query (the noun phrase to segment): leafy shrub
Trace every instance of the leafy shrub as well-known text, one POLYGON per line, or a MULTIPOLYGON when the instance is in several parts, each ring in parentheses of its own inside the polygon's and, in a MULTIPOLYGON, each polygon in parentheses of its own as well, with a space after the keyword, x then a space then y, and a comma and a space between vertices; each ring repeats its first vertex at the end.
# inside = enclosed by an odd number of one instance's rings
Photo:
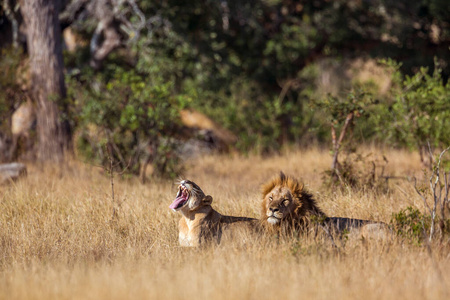
POLYGON ((313 106, 320 111, 324 116, 325 122, 329 124, 331 136, 332 146, 331 150, 333 157, 332 164, 330 170, 325 173, 326 177, 325 182, 332 184, 340 183, 343 186, 361 186, 364 176, 358 176, 355 162, 362 161, 362 156, 356 156, 356 158, 350 155, 356 151, 350 142, 353 136, 353 131, 356 126, 357 120, 362 119, 367 119, 366 111, 374 102, 371 95, 363 89, 359 87, 355 87, 355 89, 348 93, 346 97, 342 97, 329 95, 324 98, 313 101, 313 106), (339 154, 343 152, 348 154, 344 161, 339 161, 339 154))
POLYGON ((442 70, 436 61, 433 73, 429 72, 428 68, 421 68, 414 76, 404 76, 400 71, 401 64, 396 63, 391 60, 387 60, 383 62, 393 69, 393 86, 387 98, 383 100, 383 105, 378 105, 378 111, 374 112, 371 116, 381 139, 387 141, 396 146, 404 146, 421 151, 426 148, 428 141, 433 146, 442 148, 450 145, 450 136, 447 131, 450 126, 450 82, 445 83, 441 74, 442 70))
POLYGON ((236 147, 243 152, 252 151, 263 153, 278 151, 281 147, 283 143, 299 140, 305 133, 304 126, 308 121, 308 115, 303 113, 307 102, 297 99, 280 99, 280 97, 268 95, 263 95, 258 86, 248 80, 240 78, 236 78, 229 88, 221 90, 217 92, 201 90, 201 94, 194 98, 199 100, 192 104, 194 107, 210 116, 219 123, 231 131, 238 135, 239 139, 236 147))
POLYGON ((424 231, 429 231, 430 221, 430 217, 423 214, 417 209, 410 206, 405 209, 393 214, 390 223, 393 229, 398 236, 410 241, 416 243, 420 244, 424 238, 424 231))
POLYGON ((171 83, 154 84, 147 82, 146 77, 131 70, 126 70, 116 66, 111 74, 114 74, 109 78, 103 74, 90 74, 86 72, 84 76, 77 79, 68 77, 69 93, 73 100, 72 115, 76 117, 78 126, 76 135, 78 150, 89 160, 106 166, 110 163, 110 159, 118 163, 117 168, 133 173, 138 173, 143 160, 150 155, 153 156, 153 163, 158 173, 174 177, 179 171, 180 164, 176 162, 178 157, 174 154, 175 136, 179 126, 178 121, 179 111, 191 100, 181 95, 174 95, 171 83))

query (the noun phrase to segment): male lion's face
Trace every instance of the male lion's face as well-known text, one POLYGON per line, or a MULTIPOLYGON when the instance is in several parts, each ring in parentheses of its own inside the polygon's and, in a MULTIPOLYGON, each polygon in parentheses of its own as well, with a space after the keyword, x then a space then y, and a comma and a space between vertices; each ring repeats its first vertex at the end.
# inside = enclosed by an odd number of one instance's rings
POLYGON ((192 211, 202 206, 206 205, 210 205, 212 201, 212 196, 206 196, 200 187, 192 181, 186 180, 180 181, 180 183, 176 197, 172 204, 168 207, 176 211, 181 210, 188 211, 192 211))
POLYGON ((289 188, 285 187, 274 187, 269 193, 265 195, 264 200, 266 212, 267 222, 273 225, 277 225, 282 220, 288 216, 293 212, 295 206, 293 200, 292 194, 289 188))

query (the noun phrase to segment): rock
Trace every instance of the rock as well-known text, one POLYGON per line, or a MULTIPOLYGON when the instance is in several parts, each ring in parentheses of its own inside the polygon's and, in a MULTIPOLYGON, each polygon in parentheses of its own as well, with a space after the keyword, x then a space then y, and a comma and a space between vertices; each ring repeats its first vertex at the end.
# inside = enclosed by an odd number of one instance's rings
POLYGON ((21 163, 10 163, 8 164, 0 164, 0 184, 3 184, 7 182, 16 180, 20 177, 26 176, 27 170, 25 165, 21 163))
POLYGON ((195 129, 202 135, 206 132, 213 138, 215 145, 219 150, 223 151, 230 150, 227 148, 234 146, 238 139, 232 132, 224 128, 215 122, 207 116, 193 109, 184 109, 180 111, 180 117, 182 124, 188 128, 195 129))

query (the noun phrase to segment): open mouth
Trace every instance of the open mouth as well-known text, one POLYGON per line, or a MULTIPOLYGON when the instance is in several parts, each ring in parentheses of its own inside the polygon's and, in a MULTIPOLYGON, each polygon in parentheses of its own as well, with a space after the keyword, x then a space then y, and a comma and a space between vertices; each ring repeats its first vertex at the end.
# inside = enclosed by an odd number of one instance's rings
POLYGON ((268 217, 267 221, 272 225, 275 225, 279 223, 280 221, 280 219, 272 215, 273 216, 268 217))
POLYGON ((187 188, 180 184, 176 198, 173 202, 169 207, 170 208, 174 210, 177 210, 184 206, 188 201, 190 197, 190 193, 187 188))

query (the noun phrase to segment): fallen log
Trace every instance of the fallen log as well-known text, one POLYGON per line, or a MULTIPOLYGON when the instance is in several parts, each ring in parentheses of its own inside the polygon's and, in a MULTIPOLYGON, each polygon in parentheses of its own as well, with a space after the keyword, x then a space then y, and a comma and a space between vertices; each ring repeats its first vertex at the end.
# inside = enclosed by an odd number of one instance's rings
POLYGON ((16 180, 21 177, 26 176, 27 172, 26 166, 24 164, 20 163, 10 163, 6 164, 0 164, 0 184, 4 184, 4 183, 16 180))

